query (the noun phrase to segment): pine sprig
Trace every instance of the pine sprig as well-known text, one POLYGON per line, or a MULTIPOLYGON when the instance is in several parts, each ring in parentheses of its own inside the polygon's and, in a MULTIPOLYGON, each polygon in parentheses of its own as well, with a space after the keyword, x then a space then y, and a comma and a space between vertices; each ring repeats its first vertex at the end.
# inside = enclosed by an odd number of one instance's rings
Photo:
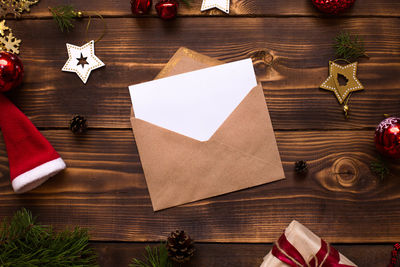
POLYGON ((379 160, 370 163, 370 168, 371 172, 375 174, 382 182, 389 173, 389 168, 386 164, 382 159, 377 159, 379 160))
POLYGON ((74 230, 68 230, 58 233, 54 232, 51 227, 37 224, 31 213, 24 209, 17 212, 11 219, 4 219, 0 225, 0 267, 20 267, 63 266, 97 266, 96 263, 97 256, 92 249, 88 247, 89 236, 87 230, 76 227, 74 230))
POLYGON ((347 32, 340 32, 335 38, 335 42, 334 47, 336 50, 336 55, 341 58, 344 59, 351 61, 354 61, 363 56, 368 57, 365 51, 364 45, 361 39, 358 35, 351 35, 347 32))
POLYGON ((77 13, 72 5, 60 5, 62 6, 57 6, 53 8, 49 7, 49 9, 52 14, 54 19, 57 23, 59 27, 63 33, 64 29, 68 32, 73 28, 74 28, 74 24, 72 23, 73 19, 77 17, 77 13))
POLYGON ((166 247, 165 244, 160 244, 160 245, 153 248, 149 246, 145 247, 146 253, 144 256, 145 257, 145 261, 139 260, 135 258, 133 259, 131 265, 130 263, 129 267, 173 267, 173 263, 172 262, 169 258, 168 256, 168 252, 166 247))

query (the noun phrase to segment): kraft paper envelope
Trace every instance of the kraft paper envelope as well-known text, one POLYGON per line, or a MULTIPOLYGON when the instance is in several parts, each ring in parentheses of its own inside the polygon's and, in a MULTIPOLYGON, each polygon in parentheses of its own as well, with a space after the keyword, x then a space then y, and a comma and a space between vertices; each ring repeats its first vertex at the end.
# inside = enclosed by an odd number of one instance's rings
MULTIPOLYGON (((131 122, 154 211, 202 199, 227 193, 285 178, 272 126, 266 105, 262 87, 257 85, 246 95, 211 137, 206 141, 200 141, 137 118, 132 112, 131 122)), ((181 47, 157 78, 168 75, 173 75, 222 63, 181 47)), ((206 76, 203 81, 209 82, 206 76)), ((192 83, 199 83, 197 79, 192 83)))

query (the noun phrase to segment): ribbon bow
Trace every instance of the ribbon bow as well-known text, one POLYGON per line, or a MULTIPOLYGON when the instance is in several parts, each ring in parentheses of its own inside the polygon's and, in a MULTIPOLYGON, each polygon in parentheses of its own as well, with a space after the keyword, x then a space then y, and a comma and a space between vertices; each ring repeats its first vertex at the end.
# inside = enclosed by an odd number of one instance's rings
POLYGON ((284 234, 282 234, 278 241, 274 246, 272 250, 272 254, 281 261, 293 267, 354 267, 354 266, 342 264, 339 263, 340 259, 339 252, 321 239, 321 247, 319 251, 313 257, 308 263, 295 247, 289 242, 284 234))

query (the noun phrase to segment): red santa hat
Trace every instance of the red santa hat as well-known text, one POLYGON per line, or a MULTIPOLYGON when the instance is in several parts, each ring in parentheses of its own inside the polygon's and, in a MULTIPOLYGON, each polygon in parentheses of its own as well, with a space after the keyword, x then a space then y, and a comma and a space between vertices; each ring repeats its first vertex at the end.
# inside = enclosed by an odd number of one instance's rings
POLYGON ((13 188, 16 193, 23 193, 34 189, 66 167, 64 162, 59 155, 51 145, 26 116, 10 101, 4 95, 0 94, 0 126, 5 143, 9 161, 10 176, 13 188))

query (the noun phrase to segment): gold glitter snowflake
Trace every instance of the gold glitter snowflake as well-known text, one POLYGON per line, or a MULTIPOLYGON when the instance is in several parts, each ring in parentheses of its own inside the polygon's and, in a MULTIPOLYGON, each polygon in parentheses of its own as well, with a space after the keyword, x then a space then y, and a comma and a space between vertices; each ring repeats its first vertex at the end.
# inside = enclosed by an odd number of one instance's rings
POLYGON ((10 32, 7 36, 1 37, 0 36, 0 41, 2 45, 4 50, 15 54, 19 54, 19 47, 21 40, 18 39, 14 37, 12 33, 10 32))
POLYGON ((3 21, 0 21, 0 35, 3 36, 4 36, 5 32, 6 31, 11 29, 5 25, 5 20, 1 20, 3 21))
POLYGON ((0 0, 0 17, 4 18, 5 17, 9 14, 15 15, 13 16, 17 18, 21 16, 21 13, 30 11, 30 6, 35 4, 39 2, 39 0, 0 0))
POLYGON ((19 54, 19 48, 21 41, 22 40, 17 39, 12 33, 12 32, 11 28, 7 27, 5 24, 5 20, 1 20, 3 21, 0 21, 0 36, 1 34, 0 41, 0 46, 1 50, 17 54, 19 54), (8 35, 6 33, 7 31, 8 35))

